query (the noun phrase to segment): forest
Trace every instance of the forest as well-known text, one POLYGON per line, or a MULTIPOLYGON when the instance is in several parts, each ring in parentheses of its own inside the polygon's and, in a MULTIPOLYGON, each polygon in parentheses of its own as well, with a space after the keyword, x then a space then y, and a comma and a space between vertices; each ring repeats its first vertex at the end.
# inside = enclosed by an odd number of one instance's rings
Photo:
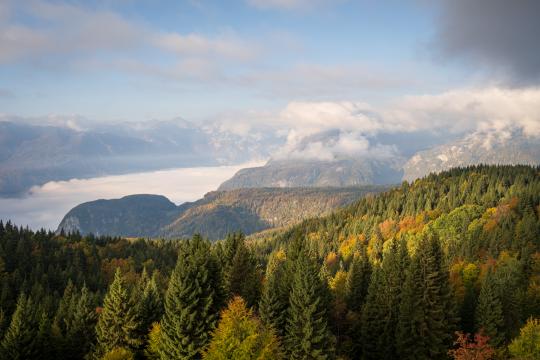
POLYGON ((540 168, 527 166, 478 166, 451 170, 403 184, 383 193, 368 196, 330 215, 307 220, 284 230, 247 238, 240 233, 229 234, 223 241, 211 242, 198 235, 188 239, 127 239, 28 230, 6 221, 0 224, 0 359, 400 359, 540 359, 540 168))

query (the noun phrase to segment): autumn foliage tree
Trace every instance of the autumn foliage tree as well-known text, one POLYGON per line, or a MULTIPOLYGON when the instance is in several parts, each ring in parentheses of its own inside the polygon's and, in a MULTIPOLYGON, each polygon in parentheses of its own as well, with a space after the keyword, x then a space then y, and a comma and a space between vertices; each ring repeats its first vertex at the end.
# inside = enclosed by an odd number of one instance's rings
POLYGON ((493 359, 495 355, 495 351, 489 344, 489 337, 484 335, 482 332, 476 333, 472 340, 469 335, 462 332, 456 332, 457 339, 454 343, 456 348, 449 350, 448 355, 457 360, 488 360, 493 359))
POLYGON ((245 302, 242 298, 237 296, 232 299, 226 309, 222 312, 218 327, 214 332, 213 336, 208 348, 204 354, 203 358, 209 360, 270 360, 274 359, 278 360, 283 358, 279 342, 273 330, 264 326, 260 320, 254 315, 252 310, 247 308, 245 302))

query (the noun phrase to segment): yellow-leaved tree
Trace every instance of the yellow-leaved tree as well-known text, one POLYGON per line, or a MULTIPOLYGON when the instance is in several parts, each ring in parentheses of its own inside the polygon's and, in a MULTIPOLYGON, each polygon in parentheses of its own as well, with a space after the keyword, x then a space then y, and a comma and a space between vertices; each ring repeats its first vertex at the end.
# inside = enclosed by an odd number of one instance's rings
POLYGON ((253 314, 252 310, 247 308, 245 302, 242 298, 237 296, 231 300, 227 308, 222 313, 218 326, 214 332, 210 343, 204 354, 203 358, 207 360, 258 360, 283 359, 282 353, 278 339, 273 330, 266 328, 258 318, 253 314))

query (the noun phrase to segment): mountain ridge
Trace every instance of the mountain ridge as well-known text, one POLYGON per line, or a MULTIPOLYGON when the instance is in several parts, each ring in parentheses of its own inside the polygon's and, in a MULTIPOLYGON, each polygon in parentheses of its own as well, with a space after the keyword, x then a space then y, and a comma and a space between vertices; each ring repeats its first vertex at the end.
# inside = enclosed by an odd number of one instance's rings
POLYGON ((278 188, 238 189, 230 191, 211 191, 198 201, 184 203, 177 206, 162 195, 132 195, 118 199, 92 201, 77 205, 66 214, 58 226, 57 232, 72 232, 77 231, 83 234, 88 234, 133 237, 153 237, 176 238, 186 237, 199 233, 213 240, 220 239, 230 232, 239 231, 249 234, 272 228, 292 225, 308 218, 325 214, 339 207, 344 206, 364 196, 382 191, 389 187, 379 186, 363 186, 365 187, 325 188, 278 188))

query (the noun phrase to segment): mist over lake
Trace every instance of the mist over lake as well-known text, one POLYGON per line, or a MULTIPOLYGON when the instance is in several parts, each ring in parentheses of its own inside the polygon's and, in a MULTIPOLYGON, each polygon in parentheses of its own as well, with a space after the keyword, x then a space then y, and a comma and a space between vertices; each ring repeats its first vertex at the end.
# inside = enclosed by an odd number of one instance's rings
POLYGON ((19 225, 28 226, 33 229, 38 229, 42 228, 55 230, 64 215, 72 208, 81 203, 98 199, 106 199, 117 198, 132 194, 157 194, 166 196, 173 202, 177 204, 196 200, 209 191, 215 190, 221 183, 229 178, 242 168, 257 165, 256 163, 228 166, 183 168, 158 171, 99 177, 84 179, 72 179, 68 181, 49 182, 42 186, 33 187, 24 198, 0 198, 0 219, 9 220, 19 225))

